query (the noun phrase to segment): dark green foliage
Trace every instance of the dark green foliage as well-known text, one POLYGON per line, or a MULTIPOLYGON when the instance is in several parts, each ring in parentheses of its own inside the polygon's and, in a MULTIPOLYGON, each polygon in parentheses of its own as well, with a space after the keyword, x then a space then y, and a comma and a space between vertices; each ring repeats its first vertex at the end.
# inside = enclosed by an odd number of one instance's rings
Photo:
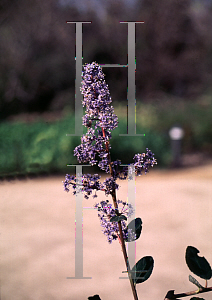
POLYGON ((122 220, 127 220, 127 218, 123 215, 119 215, 121 216, 115 216, 110 219, 110 222, 118 222, 122 220))
POLYGON ((99 296, 100 295, 96 295, 88 297, 88 300, 101 300, 99 296))
POLYGON ((136 233, 136 239, 132 239, 128 240, 130 239, 124 240, 127 242, 131 242, 137 240, 140 236, 142 228, 142 222, 141 218, 136 218, 136 219, 131 221, 127 227, 127 231, 128 229, 132 229, 132 231, 136 233))
POLYGON ((194 297, 193 297, 189 300, 206 300, 204 298, 194 297))
POLYGON ((154 261, 152 257, 150 256, 145 256, 137 262, 135 266, 133 267, 131 271, 132 273, 132 277, 133 281, 135 284, 142 283, 147 280, 150 276, 152 272, 154 265, 154 261))
POLYGON ((199 250, 192 246, 188 246, 186 250, 186 257, 185 255, 187 265, 190 270, 191 271, 196 275, 206 280, 209 280, 212 276, 212 271, 210 265, 207 260, 203 257, 200 257, 198 256, 199 250))

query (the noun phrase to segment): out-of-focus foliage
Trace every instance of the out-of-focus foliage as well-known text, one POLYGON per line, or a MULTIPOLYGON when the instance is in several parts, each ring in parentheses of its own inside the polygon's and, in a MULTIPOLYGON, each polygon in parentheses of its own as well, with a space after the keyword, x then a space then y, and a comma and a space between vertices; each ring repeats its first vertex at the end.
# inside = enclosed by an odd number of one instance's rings
POLYGON ((180 0, 167 1, 143 0, 140 5, 140 13, 145 21, 145 25, 138 41, 141 51, 138 61, 140 57, 140 64, 144 69, 141 83, 143 91, 147 93, 160 91, 168 93, 181 97, 187 97, 191 98, 196 96, 206 89, 211 81, 212 70, 211 57, 212 42, 211 35, 212 29, 211 8, 207 8, 203 6, 204 1, 180 0))
MULTIPOLYGON (((162 92, 193 99, 206 90, 212 84, 212 18, 211 20, 212 6, 209 1, 173 0, 174 1, 136 0, 132 6, 129 1, 110 0, 102 4, 102 10, 98 10, 94 0, 88 5, 86 1, 81 1, 83 5, 77 5, 74 1, 50 0, 43 1, 37 0, 2 0, 0 6, 0 121, 6 118, 11 114, 26 112, 60 111, 66 107, 74 108, 75 80, 75 24, 66 24, 66 21, 92 21, 92 24, 83 24, 83 63, 90 63, 94 61, 101 63, 127 64, 127 24, 119 24, 119 21, 145 21, 145 24, 136 24, 136 87, 137 97, 147 101, 153 94, 158 96, 162 92)), ((127 98, 127 68, 104 68, 113 101, 120 101, 127 98)))
MULTIPOLYGON (((137 133, 144 133, 146 137, 140 136, 135 137, 129 136, 118 136, 127 133, 127 124, 126 107, 123 105, 115 108, 115 112, 118 116, 119 120, 119 124, 112 134, 111 145, 111 156, 113 160, 121 159, 122 163, 127 164, 132 163, 134 155, 144 151, 147 147, 152 150, 158 162, 158 167, 166 167, 170 165, 172 159, 171 152, 171 145, 168 132, 173 123, 180 123, 186 133, 182 142, 182 154, 189 158, 189 154, 195 152, 202 152, 204 157, 201 163, 205 163, 210 156, 212 149, 212 137, 211 133, 212 123, 212 106, 205 96, 201 101, 191 103, 176 99, 171 100, 163 99, 163 104, 156 102, 153 104, 140 104, 137 110, 137 118, 136 123, 137 133), (171 111, 170 115, 167 113, 171 111)), ((1 122, 0 127, 0 176, 7 174, 16 175, 16 174, 33 172, 37 173, 48 172, 55 172, 68 173, 72 172, 66 164, 76 164, 77 160, 73 155, 73 151, 80 143, 80 137, 76 136, 66 136, 66 134, 75 134, 75 123, 74 113, 69 112, 58 120, 52 120, 48 117, 41 118, 35 122, 29 119, 24 122, 24 117, 14 122, 1 122)), ((86 132, 86 128, 84 128, 84 133, 86 132)))

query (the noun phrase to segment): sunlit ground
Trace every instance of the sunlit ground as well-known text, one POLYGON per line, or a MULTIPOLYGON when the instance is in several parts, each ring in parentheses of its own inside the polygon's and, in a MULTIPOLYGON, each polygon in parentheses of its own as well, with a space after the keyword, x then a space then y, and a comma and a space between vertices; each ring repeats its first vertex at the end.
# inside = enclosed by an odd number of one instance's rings
MULTIPOLYGON (((1 300, 26 300, 35 299, 86 300, 90 295, 99 294, 102 300, 128 300, 133 299, 128 279, 120 279, 126 270, 120 246, 117 241, 109 245, 106 238, 102 233, 96 210, 83 209, 83 275, 93 279, 66 279, 75 276, 75 197, 71 194, 63 191, 62 181, 65 177, 46 177, 48 178, 21 181, 3 182, 0 186, 1 204, 1 300)), ((136 243, 136 260, 147 255, 153 256, 155 264, 151 278, 144 283, 137 286, 139 299, 163 300, 168 290, 174 289, 177 293, 191 291, 197 288, 188 281, 189 271, 185 262, 185 250, 188 245, 194 246, 200 250, 200 255, 205 256, 212 265, 212 242, 211 238, 212 218, 212 165, 176 171, 153 171, 136 179, 136 217, 141 217, 143 224, 141 236, 136 243)), ((128 186, 127 181, 122 181, 117 197, 122 200, 127 200, 128 186)), ((83 207, 91 207, 95 202, 92 197, 88 200, 83 200, 83 207)), ((207 300, 211 299, 211 293, 199 295, 207 300)), ((96 201, 101 201, 106 197, 100 193, 96 201)), ((200 279, 200 283, 204 285, 204 281, 200 279)))

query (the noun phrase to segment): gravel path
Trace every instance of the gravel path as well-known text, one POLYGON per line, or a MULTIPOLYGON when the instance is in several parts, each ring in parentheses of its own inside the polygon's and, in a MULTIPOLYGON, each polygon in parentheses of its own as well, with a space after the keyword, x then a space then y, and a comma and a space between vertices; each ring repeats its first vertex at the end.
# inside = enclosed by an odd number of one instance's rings
MULTIPOLYGON (((133 300, 128 280, 120 279, 125 268, 124 262, 119 243, 114 241, 110 246, 102 233, 96 210, 83 210, 83 253, 84 257, 83 268, 84 276, 93 279, 66 279, 75 276, 75 199, 72 194, 63 192, 62 180, 65 178, 60 176, 21 181, 4 182, 0 184, 1 206, 1 242, 0 246, 1 262, 1 300, 84 300, 95 294, 99 294, 102 300, 133 300)), ((154 257, 155 265, 152 275, 148 281, 137 286, 139 300, 163 300, 168 290, 174 289, 177 293, 195 290, 195 286, 188 281, 189 271, 185 263, 185 250, 188 245, 194 246, 200 250, 200 255, 205 256, 212 266, 212 241, 211 237, 212 221, 212 165, 176 171, 153 171, 136 179, 136 217, 141 217, 143 222, 143 229, 140 237, 136 243, 136 260, 149 254, 154 257)), ((121 187, 118 193, 119 199, 127 200, 127 182, 121 182, 121 187)), ((83 207, 93 206, 94 202, 93 198, 89 200, 83 200, 83 207)), ((212 299, 212 292, 201 296, 207 300, 212 299)), ((103 194, 97 200, 106 199, 103 194)), ((212 280, 208 283, 212 286, 212 280)), ((200 283, 204 283, 200 278, 200 283)))

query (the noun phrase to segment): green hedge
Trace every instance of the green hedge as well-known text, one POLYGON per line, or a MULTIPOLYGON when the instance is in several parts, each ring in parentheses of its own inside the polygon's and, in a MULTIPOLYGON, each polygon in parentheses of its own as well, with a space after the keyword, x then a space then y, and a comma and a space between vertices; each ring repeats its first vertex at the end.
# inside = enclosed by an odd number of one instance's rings
POLYGON ((72 149, 79 143, 80 139, 79 137, 73 137, 71 138, 66 136, 67 133, 74 133, 74 120, 73 116, 69 116, 69 117, 54 123, 47 123, 43 121, 28 124, 22 123, 4 123, 0 125, 0 162, 1 160, 0 169, 0 173, 12 173, 19 172, 17 173, 40 172, 63 172, 65 169, 67 164, 73 161, 72 149))
MULTIPOLYGON (((118 106, 115 110, 119 118, 119 127, 114 130, 111 141, 111 153, 112 159, 121 159, 122 163, 132 163, 134 154, 143 152, 148 148, 154 152, 157 159, 159 167, 167 167, 171 161, 171 150, 168 132, 170 128, 173 124, 178 123, 182 125, 185 131, 185 136, 183 140, 183 152, 188 153, 192 151, 201 151, 212 152, 212 110, 211 105, 202 105, 202 103, 179 103, 163 101, 163 104, 142 104, 137 110, 137 133, 144 133, 145 137, 140 136, 134 137, 120 136, 118 135, 127 133, 127 121, 125 108, 118 106)), ((73 150, 80 142, 80 137, 74 136, 66 136, 66 134, 74 134, 75 127, 74 114, 71 113, 59 121, 51 122, 40 121, 32 123, 25 123, 21 122, 13 123, 5 122, 0 124, 0 175, 11 174, 11 175, 31 173, 54 173, 52 172, 64 173, 71 172, 66 164, 77 164, 77 160, 73 155, 73 150)))

